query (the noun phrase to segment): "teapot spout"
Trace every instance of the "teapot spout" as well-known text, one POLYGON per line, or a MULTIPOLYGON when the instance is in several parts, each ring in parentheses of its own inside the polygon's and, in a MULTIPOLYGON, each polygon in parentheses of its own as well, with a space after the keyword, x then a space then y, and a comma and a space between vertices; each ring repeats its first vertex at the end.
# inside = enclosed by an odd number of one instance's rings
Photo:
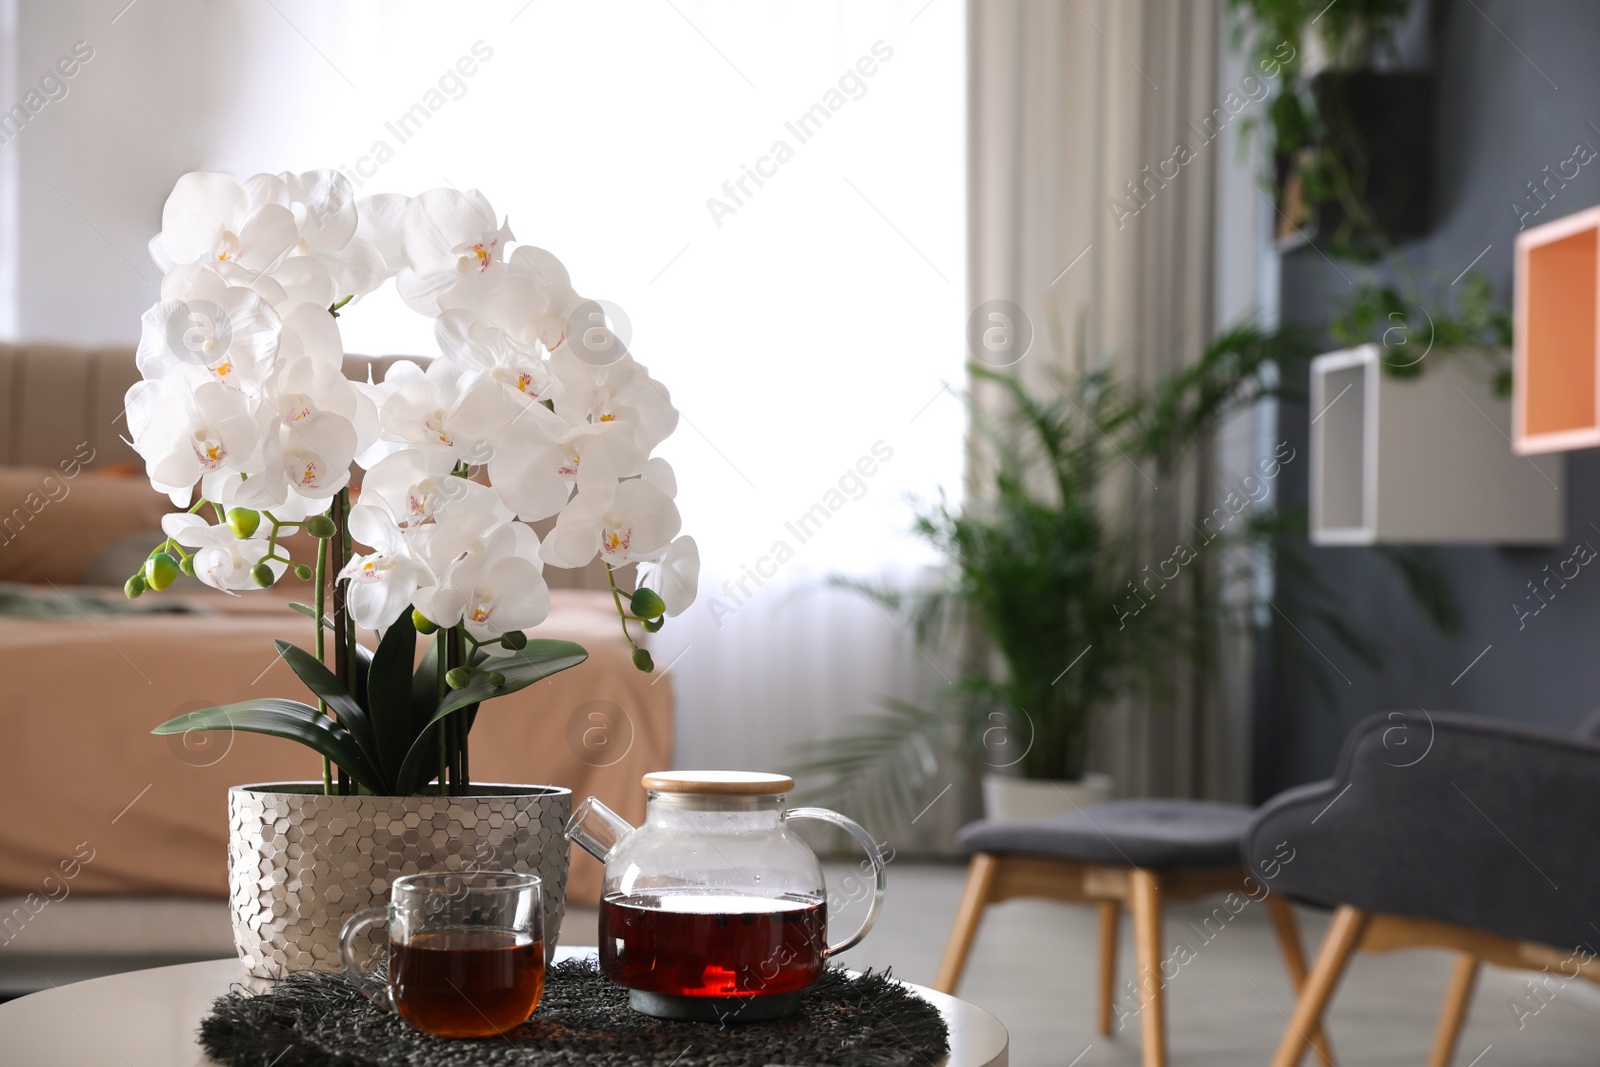
POLYGON ((633 832, 635 828, 593 796, 589 796, 574 812, 565 827, 565 837, 580 846, 594 858, 604 863, 611 852, 624 837, 633 832))

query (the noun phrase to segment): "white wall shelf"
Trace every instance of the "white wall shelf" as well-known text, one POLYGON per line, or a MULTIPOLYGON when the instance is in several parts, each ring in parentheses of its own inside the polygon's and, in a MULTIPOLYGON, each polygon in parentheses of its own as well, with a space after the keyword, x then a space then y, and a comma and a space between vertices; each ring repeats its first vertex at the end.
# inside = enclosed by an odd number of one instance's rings
POLYGON ((1367 545, 1379 543, 1464 543, 1557 544, 1565 537, 1565 466, 1562 456, 1522 456, 1511 448, 1511 405, 1494 395, 1491 384, 1448 355, 1433 354, 1418 377, 1399 378, 1383 371, 1379 346, 1369 345, 1319 356, 1311 364, 1310 537, 1318 545, 1367 545))
POLYGON ((1513 319, 1514 335, 1513 435, 1518 452, 1534 454, 1600 446, 1600 292, 1600 210, 1597 206, 1519 233, 1515 243, 1513 319))

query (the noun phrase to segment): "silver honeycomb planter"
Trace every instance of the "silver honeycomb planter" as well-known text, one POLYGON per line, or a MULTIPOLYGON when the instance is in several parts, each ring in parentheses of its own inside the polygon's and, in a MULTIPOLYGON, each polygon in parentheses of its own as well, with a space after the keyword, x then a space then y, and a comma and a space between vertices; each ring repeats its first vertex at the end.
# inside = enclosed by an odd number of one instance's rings
POLYGON ((562 833, 571 808, 571 790, 555 787, 474 783, 468 796, 325 796, 320 781, 236 786, 229 790, 229 889, 234 938, 239 955, 251 975, 273 979, 301 970, 340 971, 339 934, 345 919, 364 908, 385 905, 391 881, 400 875, 437 870, 513 870, 538 874, 543 881, 546 955, 554 951, 563 917, 570 849, 562 833))

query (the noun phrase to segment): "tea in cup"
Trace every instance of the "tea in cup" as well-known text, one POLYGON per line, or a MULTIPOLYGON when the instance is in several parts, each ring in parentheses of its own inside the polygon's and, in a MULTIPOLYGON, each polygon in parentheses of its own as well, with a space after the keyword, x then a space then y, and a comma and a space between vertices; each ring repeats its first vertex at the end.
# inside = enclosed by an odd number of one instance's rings
POLYGON ((507 872, 428 872, 398 877, 392 884, 388 908, 369 908, 349 918, 341 933, 341 952, 346 969, 373 1003, 393 1010, 417 1030, 445 1038, 492 1037, 517 1027, 532 1014, 542 995, 545 973, 541 880, 535 875, 507 872), (369 926, 386 920, 389 926, 388 978, 385 982, 364 974, 356 961, 356 942, 369 926))

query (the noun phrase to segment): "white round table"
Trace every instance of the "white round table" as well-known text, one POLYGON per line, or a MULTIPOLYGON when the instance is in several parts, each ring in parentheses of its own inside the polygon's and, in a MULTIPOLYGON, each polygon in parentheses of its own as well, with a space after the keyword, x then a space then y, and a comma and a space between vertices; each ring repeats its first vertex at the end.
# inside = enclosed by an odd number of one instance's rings
MULTIPOLYGON (((236 983, 264 983, 246 976, 238 959, 225 959, 130 972, 59 986, 0 1005, 0 1067, 102 1067, 216 1067, 197 1045, 197 1027, 214 1000, 236 983)), ((950 1028, 951 1052, 939 1067, 1007 1067, 1009 1035, 993 1015, 956 998, 907 982, 907 986, 938 1009, 950 1028)), ((568 947, 557 950, 556 960, 595 955, 592 948, 568 947)))

